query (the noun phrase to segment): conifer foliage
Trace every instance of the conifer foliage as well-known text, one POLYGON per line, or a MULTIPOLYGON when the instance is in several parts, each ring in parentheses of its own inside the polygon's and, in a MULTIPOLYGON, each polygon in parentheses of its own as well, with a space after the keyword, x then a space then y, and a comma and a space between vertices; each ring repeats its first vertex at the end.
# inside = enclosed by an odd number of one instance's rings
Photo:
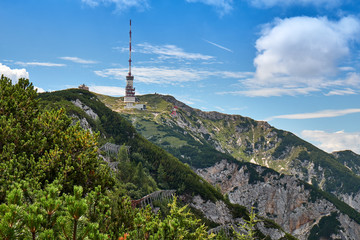
MULTIPOLYGON (((83 129, 67 116, 64 109, 45 110, 40 108, 36 90, 28 79, 19 79, 15 85, 7 78, 1 75, 0 84, 0 239, 13 240, 17 239, 34 240, 78 240, 92 239, 96 240, 115 239, 215 239, 215 234, 208 234, 207 229, 185 206, 180 207, 175 197, 169 205, 168 214, 154 213, 148 205, 145 209, 132 208, 129 196, 122 196, 131 193, 135 196, 158 189, 155 180, 142 164, 152 167, 154 172, 158 172, 161 187, 166 187, 170 177, 166 164, 172 159, 167 155, 162 155, 163 151, 157 151, 157 158, 166 159, 156 167, 152 166, 140 152, 148 149, 144 147, 129 156, 124 144, 117 157, 118 165, 113 173, 100 157, 97 146, 98 135, 83 129)), ((195 176, 187 174, 186 178, 194 182, 195 176)), ((183 166, 177 160, 176 166, 183 166)))
POLYGON ((66 115, 64 110, 40 111, 37 98, 37 93, 32 84, 26 79, 20 79, 14 86, 9 78, 1 76, 0 83, 0 202, 4 201, 6 192, 12 184, 21 180, 26 180, 36 186, 40 187, 57 180, 63 187, 63 192, 71 192, 74 185, 79 185, 83 187, 85 192, 99 185, 106 187, 111 183, 111 179, 105 164, 98 160, 97 151, 97 138, 88 131, 83 130, 78 124, 73 125, 71 119, 66 115))

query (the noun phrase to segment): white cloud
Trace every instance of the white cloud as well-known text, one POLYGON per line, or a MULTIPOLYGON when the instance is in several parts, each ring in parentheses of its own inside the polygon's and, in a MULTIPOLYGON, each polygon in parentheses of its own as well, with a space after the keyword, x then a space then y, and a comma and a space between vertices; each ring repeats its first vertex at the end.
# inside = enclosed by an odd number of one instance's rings
POLYGON ((347 133, 343 131, 333 132, 335 133, 329 133, 324 131, 316 130, 304 130, 301 134, 302 137, 310 141, 315 141, 317 146, 325 151, 330 152, 345 150, 351 150, 359 154, 360 154, 360 132, 347 133))
MULTIPOLYGON (((146 43, 137 44, 133 50, 135 51, 133 52, 139 52, 145 54, 152 54, 159 55, 159 59, 175 59, 196 60, 211 60, 215 58, 213 56, 205 55, 198 53, 193 53, 185 52, 182 48, 176 47, 178 46, 168 44, 166 45, 154 45, 144 42, 146 43)), ((127 52, 129 48, 122 48, 121 51, 123 51, 127 52)))
POLYGON ((228 94, 237 95, 241 95, 249 97, 262 97, 281 96, 286 95, 290 96, 301 95, 305 95, 311 92, 319 91, 319 89, 314 87, 300 88, 288 88, 272 87, 266 88, 268 87, 264 87, 262 88, 256 88, 244 90, 236 91, 221 92, 217 92, 217 94, 223 95, 228 94))
POLYGON ((198 2, 209 5, 215 7, 220 16, 226 15, 226 14, 230 13, 233 9, 233 0, 186 0, 187 2, 192 3, 198 2))
POLYGON ((36 66, 53 67, 63 67, 67 65, 63 64, 54 63, 44 62, 15 62, 15 64, 25 66, 36 66))
POLYGON ((210 41, 204 39, 204 41, 208 42, 208 43, 221 49, 225 50, 229 52, 233 52, 232 53, 234 52, 230 49, 223 46, 210 41))
MULTIPOLYGON (((184 82, 198 81, 203 80, 210 77, 227 78, 238 78, 248 76, 248 73, 236 72, 208 71, 202 70, 198 70, 191 68, 183 68, 175 69, 177 68, 159 67, 135 67, 131 69, 135 76, 135 81, 146 83, 165 84, 178 84, 184 82)), ((107 69, 94 71, 96 75, 108 78, 108 77, 117 79, 121 80, 125 80, 128 70, 127 68, 111 68, 107 69)))
POLYGON ((225 109, 221 107, 217 106, 213 107, 215 108, 222 112, 225 112, 225 109))
POLYGON ((308 113, 292 114, 275 116, 271 117, 268 119, 266 120, 269 121, 275 119, 307 119, 324 118, 337 117, 347 115, 349 114, 360 113, 360 109, 358 109, 354 108, 356 109, 352 109, 332 110, 324 110, 316 112, 308 113))
POLYGON ((335 95, 339 96, 346 95, 352 95, 358 93, 355 90, 348 88, 340 90, 333 90, 329 91, 326 95, 325 93, 326 96, 331 96, 335 95))
POLYGON ((197 96, 195 96, 184 94, 179 95, 175 94, 168 94, 166 95, 171 95, 177 99, 178 100, 188 105, 193 105, 197 103, 203 103, 205 102, 201 99, 195 97, 197 96))
POLYGON ((24 68, 22 69, 12 69, 9 67, 0 63, 0 76, 3 75, 9 78, 14 82, 17 82, 19 78, 29 78, 29 73, 24 68))
POLYGON ((341 71, 345 71, 343 72, 349 71, 354 72, 355 70, 355 68, 353 67, 347 66, 343 66, 345 67, 339 67, 340 72, 341 71))
POLYGON ((37 91, 38 93, 42 93, 46 91, 42 88, 34 86, 34 87, 37 91))
POLYGON ((360 33, 360 20, 352 17, 346 17, 337 22, 330 21, 326 18, 297 17, 280 20, 276 20, 272 26, 269 25, 263 29, 262 35, 256 42, 256 46, 258 54, 254 61, 256 68, 256 75, 257 79, 265 81, 270 78, 277 78, 280 82, 283 76, 297 76, 297 80, 309 84, 306 79, 322 76, 327 76, 336 73, 336 66, 338 61, 349 54, 349 41, 357 37, 356 35, 360 33))
POLYGON ((89 90, 93 92, 95 92, 101 94, 112 96, 124 96, 125 94, 125 89, 121 87, 107 86, 89 86, 89 90))
POLYGON ((59 57, 60 59, 74 62, 74 63, 87 64, 94 64, 98 62, 91 60, 87 60, 77 57, 59 57))
POLYGON ((335 89, 331 89, 328 93, 324 94, 325 96, 342 95, 351 95, 356 94, 360 92, 360 74, 359 74, 355 72, 348 72, 345 77, 345 78, 332 81, 328 82, 328 85, 334 88, 335 89))
POLYGON ((149 8, 148 0, 82 0, 83 3, 90 6, 91 7, 96 7, 102 4, 105 5, 105 6, 114 4, 115 6, 116 12, 122 12, 131 8, 136 8, 139 10, 143 10, 147 8, 149 8))
POLYGON ((338 6, 341 4, 341 0, 248 0, 252 3, 251 4, 257 7, 266 8, 277 6, 281 6, 302 5, 313 5, 319 7, 325 7, 330 8, 338 6))
POLYGON ((219 77, 224 78, 228 78, 241 79, 250 77, 254 75, 254 73, 250 72, 242 72, 224 71, 199 71, 199 72, 209 76, 219 77))
MULTIPOLYGON (((199 75, 195 73, 190 70, 184 69, 175 69, 152 67, 134 67, 132 69, 135 74, 135 81, 147 83, 168 84, 172 84, 181 82, 196 81, 202 79, 199 75)), ((102 77, 109 77, 122 80, 125 80, 125 77, 128 70, 127 68, 112 68, 110 69, 106 69, 98 71, 94 73, 102 77)))
POLYGON ((191 101, 186 99, 177 98, 178 100, 188 105, 192 105, 195 103, 191 101))
POLYGON ((342 81, 340 83, 341 85, 345 85, 343 84, 350 86, 359 87, 360 85, 360 74, 353 72, 349 72, 351 73, 348 73, 346 78, 342 81))
POLYGON ((235 93, 250 96, 272 96, 291 95, 308 94, 314 91, 320 91, 337 86, 344 88, 351 86, 355 86, 360 87, 360 76, 356 73, 347 73, 346 79, 341 79, 338 75, 340 70, 350 70, 349 67, 342 69, 338 66, 341 60, 350 55, 352 42, 359 40, 360 32, 360 19, 351 16, 342 18, 338 21, 331 21, 324 17, 317 18, 311 17, 297 17, 282 19, 277 19, 272 23, 264 26, 260 37, 256 42, 257 55, 254 60, 254 64, 256 68, 254 77, 247 78, 240 81, 243 89, 235 93))
POLYGON ((82 2, 90 6, 91 7, 95 7, 99 5, 100 1, 98 0, 82 0, 82 2))

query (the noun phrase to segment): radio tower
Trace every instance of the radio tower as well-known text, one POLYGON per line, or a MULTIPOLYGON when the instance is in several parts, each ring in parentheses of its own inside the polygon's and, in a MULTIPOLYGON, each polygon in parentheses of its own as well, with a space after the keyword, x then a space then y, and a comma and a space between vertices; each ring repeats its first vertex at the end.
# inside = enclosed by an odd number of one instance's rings
POLYGON ((135 99, 135 89, 133 86, 133 84, 134 76, 132 76, 131 71, 131 62, 132 64, 131 55, 131 39, 132 35, 131 28, 131 19, 130 22, 130 30, 129 34, 130 38, 129 45, 129 71, 127 76, 126 77, 126 90, 125 88, 126 93, 124 99, 124 101, 126 104, 125 108, 132 108, 134 107, 135 99))

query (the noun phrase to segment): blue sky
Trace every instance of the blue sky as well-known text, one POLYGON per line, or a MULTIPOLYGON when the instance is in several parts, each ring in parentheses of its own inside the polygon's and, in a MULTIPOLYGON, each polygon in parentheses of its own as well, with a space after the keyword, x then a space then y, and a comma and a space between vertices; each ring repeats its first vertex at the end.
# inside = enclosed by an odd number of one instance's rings
POLYGON ((217 111, 230 114, 238 114, 258 120, 265 120, 275 127, 290 131, 328 152, 347 149, 360 153, 360 6, 359 0, 0 0, 0 74, 4 74, 16 81, 20 77, 28 77, 40 91, 51 91, 75 87, 85 82, 92 91, 114 96, 123 96, 128 64, 129 19, 132 19, 133 45, 133 67, 134 83, 137 94, 157 93, 170 94, 191 106, 206 111, 217 111))

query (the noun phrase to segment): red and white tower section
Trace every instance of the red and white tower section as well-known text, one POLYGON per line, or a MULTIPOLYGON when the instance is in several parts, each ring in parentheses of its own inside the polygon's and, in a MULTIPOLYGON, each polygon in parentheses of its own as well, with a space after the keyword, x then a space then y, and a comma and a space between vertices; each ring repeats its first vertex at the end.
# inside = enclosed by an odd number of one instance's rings
POLYGON ((125 108, 132 108, 134 107, 135 99, 135 89, 133 86, 133 84, 134 76, 132 76, 131 71, 131 62, 132 64, 131 55, 131 39, 132 35, 131 28, 131 19, 130 21, 130 29, 129 36, 130 34, 129 49, 129 71, 127 76, 126 77, 126 84, 124 101, 126 104, 125 108))

